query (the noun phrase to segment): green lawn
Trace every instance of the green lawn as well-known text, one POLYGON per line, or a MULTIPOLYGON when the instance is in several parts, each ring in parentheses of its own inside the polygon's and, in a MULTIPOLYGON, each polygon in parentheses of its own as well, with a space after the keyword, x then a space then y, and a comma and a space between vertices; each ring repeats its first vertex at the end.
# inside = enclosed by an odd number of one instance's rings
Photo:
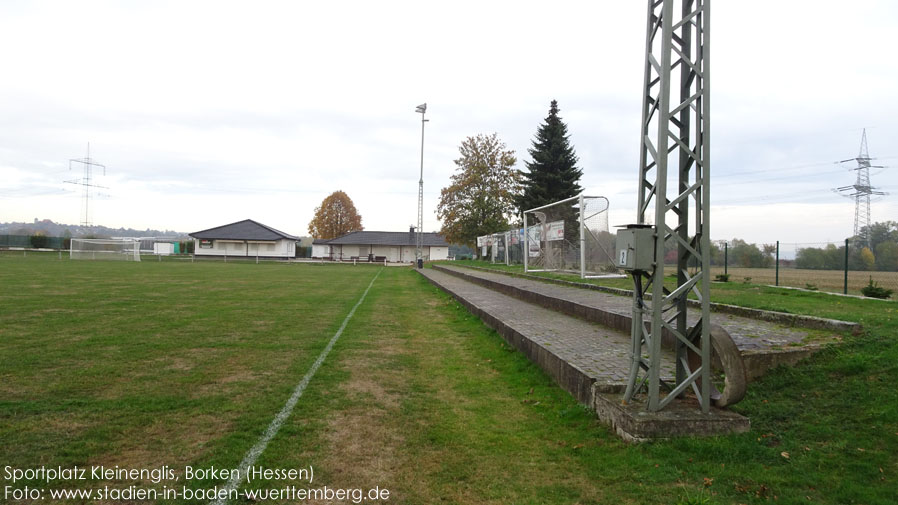
MULTIPOLYGON (((120 263, 59 260, 54 256, 0 256, 0 487, 5 486, 3 467, 114 465, 131 468, 170 466, 180 473, 184 466, 234 468, 271 422, 377 272, 383 270, 332 351, 257 464, 271 468, 315 468, 313 487, 389 489, 392 503, 467 503, 471 504, 672 503, 894 503, 898 492, 898 325, 892 304, 731 284, 715 295, 727 302, 861 321, 867 330, 799 366, 779 370, 749 388, 748 397, 733 409, 752 418, 751 433, 710 439, 683 439, 632 446, 625 444, 500 337, 410 269, 371 266, 162 262, 120 263)), ((280 489, 284 481, 261 480, 243 487, 252 489, 280 489)), ((222 479, 189 482, 195 490, 224 484, 222 479)), ((87 480, 71 487, 94 488, 99 483, 87 480)), ((123 487, 132 483, 113 480, 103 484, 123 487)), ((298 500, 273 500, 265 503, 294 503, 298 500)), ((14 485, 41 485, 38 480, 14 485)))

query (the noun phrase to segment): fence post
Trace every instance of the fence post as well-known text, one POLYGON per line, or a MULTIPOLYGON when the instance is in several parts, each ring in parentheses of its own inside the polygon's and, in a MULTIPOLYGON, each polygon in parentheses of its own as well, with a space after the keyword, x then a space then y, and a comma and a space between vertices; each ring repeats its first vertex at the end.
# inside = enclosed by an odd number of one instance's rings
POLYGON ((845 250, 844 271, 844 275, 843 294, 847 294, 848 278, 848 274, 849 244, 849 239, 845 238, 845 250))
POLYGON ((780 242, 778 239, 776 242, 776 285, 779 286, 780 284, 780 242))
POLYGON ((728 274, 728 242, 725 242, 725 248, 724 269, 724 275, 727 276, 728 274))
POLYGON ((523 214, 524 238, 523 236, 523 260, 524 272, 526 273, 528 270, 529 244, 529 233, 527 219, 527 215, 525 211, 523 214))
POLYGON ((579 224, 580 246, 580 278, 584 280, 586 271, 585 269, 586 253, 585 249, 586 243, 584 215, 585 211, 584 206, 584 193, 579 194, 579 224))

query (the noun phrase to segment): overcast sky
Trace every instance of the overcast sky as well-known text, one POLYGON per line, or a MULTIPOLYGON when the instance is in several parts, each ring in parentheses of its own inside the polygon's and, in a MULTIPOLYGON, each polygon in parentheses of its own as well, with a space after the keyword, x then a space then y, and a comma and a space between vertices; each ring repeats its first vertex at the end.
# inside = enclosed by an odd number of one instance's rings
MULTIPOLYGON (((542 1, 177 2, 2 1, 0 11, 0 221, 30 221, 37 218, 75 224, 81 221, 81 188, 63 182, 83 177, 82 169, 69 170, 69 158, 83 158, 90 141, 91 157, 108 168, 94 173, 94 183, 106 187, 91 201, 93 223, 114 227, 154 228, 191 232, 249 218, 293 234, 305 235, 315 207, 331 192, 342 189, 353 199, 368 230, 403 231, 416 221, 421 125, 415 106, 428 103, 424 150, 425 230, 439 230, 435 211, 440 189, 448 185, 462 139, 495 132, 518 156, 520 169, 551 100, 557 99, 584 173, 581 186, 612 201, 611 226, 635 221, 646 4, 642 0, 542 1)), ((867 128, 870 155, 892 168, 872 171, 872 184, 893 194, 873 202, 873 221, 898 220, 898 106, 894 97, 898 76, 893 35, 898 23, 898 1, 783 0, 767 4, 731 0, 712 3, 712 239, 741 238, 758 243, 840 241, 853 232, 854 202, 830 191, 855 182, 856 173, 834 162, 857 156, 862 128, 867 128)))

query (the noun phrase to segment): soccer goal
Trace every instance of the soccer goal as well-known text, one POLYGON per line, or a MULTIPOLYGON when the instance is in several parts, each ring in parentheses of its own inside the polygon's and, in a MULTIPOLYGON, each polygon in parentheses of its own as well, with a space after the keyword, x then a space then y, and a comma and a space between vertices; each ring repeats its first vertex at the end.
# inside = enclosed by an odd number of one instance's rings
POLYGON ((70 248, 70 259, 105 260, 134 261, 140 261, 140 241, 132 239, 80 239, 72 238, 70 248))
POLYGON ((583 194, 526 211, 524 215, 524 266, 526 272, 559 271, 579 274, 581 278, 623 277, 617 270, 612 256, 615 238, 609 231, 608 218, 609 202, 607 198, 599 196, 587 196, 583 194))

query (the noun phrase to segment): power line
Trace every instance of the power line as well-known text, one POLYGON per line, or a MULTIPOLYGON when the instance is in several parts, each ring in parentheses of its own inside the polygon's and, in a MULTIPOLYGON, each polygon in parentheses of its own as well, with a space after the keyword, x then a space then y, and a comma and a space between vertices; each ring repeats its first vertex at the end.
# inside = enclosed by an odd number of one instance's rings
POLYGON ((753 175, 761 173, 778 172, 801 169, 832 165, 831 161, 824 163, 813 163, 791 167, 754 170, 739 172, 714 174, 716 178, 722 178, 733 177, 743 175, 753 175))
MULTIPOLYGON (((763 180, 764 181, 787 180, 792 179, 807 179, 809 176, 806 174, 798 174, 796 175, 789 175, 778 177, 772 177, 758 178, 759 181, 763 180)), ((744 182, 728 182, 730 183, 716 184, 715 183, 715 187, 722 187, 738 185, 744 185, 744 182)), ((815 173, 814 175, 822 175, 839 173, 843 173, 843 170, 839 169, 840 170, 824 171, 815 173)))

